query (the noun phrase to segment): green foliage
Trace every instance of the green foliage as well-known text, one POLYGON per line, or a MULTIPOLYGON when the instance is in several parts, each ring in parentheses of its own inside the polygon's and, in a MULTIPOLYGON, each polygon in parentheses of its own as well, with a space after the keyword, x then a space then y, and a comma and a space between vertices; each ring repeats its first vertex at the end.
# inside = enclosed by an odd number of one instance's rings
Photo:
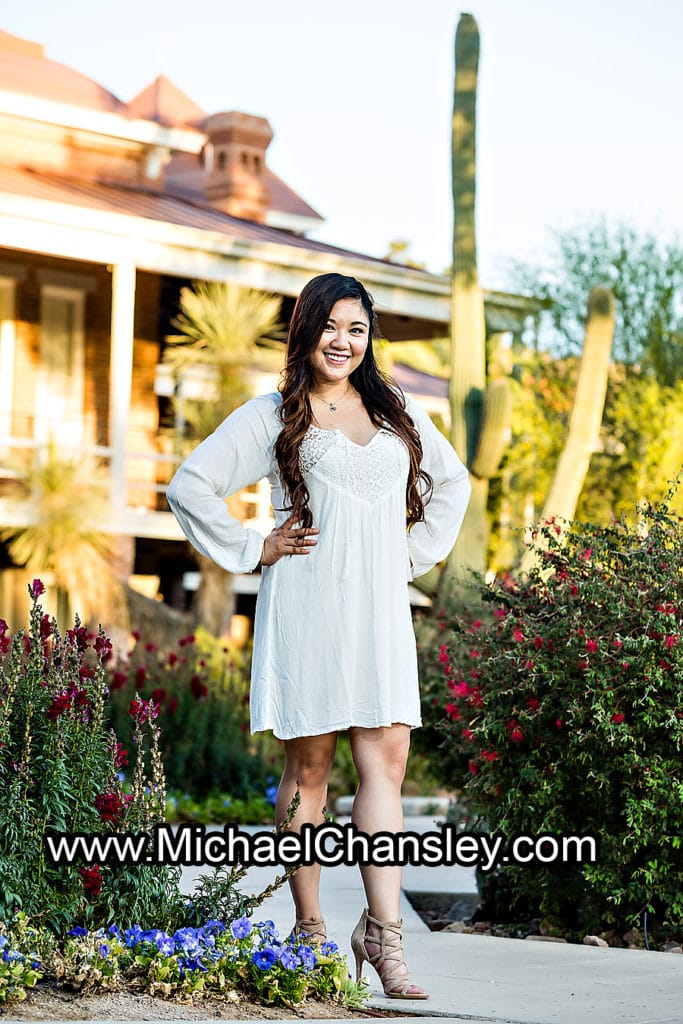
POLYGON ((469 769, 465 797, 473 814, 510 837, 518 833, 591 834, 600 839, 597 865, 504 868, 504 880, 517 903, 540 913, 576 935, 610 924, 633 924, 645 910, 661 928, 683 928, 683 862, 680 849, 683 826, 683 525, 664 503, 658 507, 642 506, 635 526, 617 522, 605 527, 571 524, 562 544, 559 524, 550 521, 535 534, 544 566, 516 584, 506 579, 483 592, 490 612, 475 622, 459 622, 436 657, 442 672, 441 688, 435 687, 445 736, 444 765, 458 768, 456 757, 466 757, 469 769))
POLYGON ((138 700, 134 708, 135 722, 132 738, 139 755, 131 793, 125 797, 117 776, 122 751, 105 725, 108 689, 106 665, 112 647, 102 632, 94 637, 77 621, 63 636, 37 602, 45 587, 36 579, 29 589, 33 601, 28 632, 9 636, 6 623, 0 621, 0 776, 4 795, 0 805, 0 920, 11 918, 17 908, 59 932, 76 917, 89 923, 110 920, 114 909, 119 920, 146 920, 170 909, 177 895, 176 871, 163 867, 139 867, 135 872, 118 864, 84 866, 52 864, 43 845, 47 830, 104 834, 115 830, 142 831, 163 820, 165 787, 152 706, 138 700))
MULTIPOLYGON (((228 1003, 247 998, 265 1004, 288 1007, 315 998, 361 1008, 365 996, 364 985, 354 985, 348 978, 346 962, 335 943, 302 942, 280 938, 271 921, 252 922, 244 916, 234 919, 228 928, 222 920, 210 919, 201 927, 181 927, 170 933, 158 928, 143 929, 136 925, 122 931, 117 925, 95 930, 76 928, 61 942, 50 947, 50 968, 44 972, 62 986, 85 993, 125 988, 168 999, 184 999, 217 996, 228 1003)), ((24 967, 31 959, 35 965, 36 946, 45 946, 44 933, 16 920, 10 927, 6 946, 13 952, 12 971, 4 970, 0 959, 0 1003, 4 993, 14 999, 25 998, 25 990, 40 976, 34 966, 24 967), (34 952, 26 952, 29 944, 34 952)))
POLYGON ((273 740, 265 736, 252 738, 249 733, 249 660, 247 655, 200 630, 194 635, 182 638, 171 651, 162 651, 151 641, 144 642, 136 633, 136 645, 125 661, 110 672, 110 723, 120 740, 127 746, 131 725, 128 708, 135 694, 158 706, 158 721, 161 728, 161 750, 168 787, 192 799, 217 791, 229 793, 232 798, 247 800, 257 794, 262 795, 279 751, 273 740))
POLYGON ((604 219, 595 224, 552 234, 556 253, 544 270, 518 263, 510 272, 510 286, 545 301, 547 309, 546 329, 552 349, 560 355, 580 352, 584 331, 586 297, 595 284, 611 288, 616 300, 617 316, 613 353, 614 360, 640 365, 653 373, 657 380, 667 385, 675 383, 683 374, 683 251, 678 244, 663 245, 652 233, 640 233, 626 224, 609 225, 604 219))

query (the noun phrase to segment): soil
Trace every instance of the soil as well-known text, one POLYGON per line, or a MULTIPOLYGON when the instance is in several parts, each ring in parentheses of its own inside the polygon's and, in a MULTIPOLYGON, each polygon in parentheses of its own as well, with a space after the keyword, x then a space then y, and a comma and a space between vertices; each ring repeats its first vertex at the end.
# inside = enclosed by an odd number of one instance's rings
POLYGON ((27 993, 27 999, 22 1002, 14 1002, 0 1010, 0 1018, 9 1021, 80 1021, 84 1020, 149 1021, 188 1021, 212 1019, 269 1020, 325 1018, 329 1020, 385 1017, 396 1016, 389 1012, 351 1010, 332 1002, 307 1001, 294 1009, 278 1006, 267 1006, 240 999, 235 1000, 211 998, 197 999, 193 1004, 181 1003, 123 990, 96 994, 87 994, 66 991, 47 984, 39 984, 27 993))

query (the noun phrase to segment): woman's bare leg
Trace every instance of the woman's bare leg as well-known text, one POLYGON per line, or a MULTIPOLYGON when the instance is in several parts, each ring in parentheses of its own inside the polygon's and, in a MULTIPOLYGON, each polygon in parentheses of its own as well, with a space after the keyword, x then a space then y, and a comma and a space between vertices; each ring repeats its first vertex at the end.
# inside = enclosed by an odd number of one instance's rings
MULTIPOLYGON (((290 827, 292 831, 299 832, 302 824, 310 823, 316 826, 322 824, 329 776, 334 759, 337 736, 336 732, 315 736, 305 737, 284 741, 285 763, 278 790, 275 808, 276 821, 278 825, 283 821, 299 784, 301 798, 299 807, 290 827)), ((320 880, 320 864, 300 867, 289 881, 295 905, 296 919, 320 919, 319 884, 320 880)))
MULTIPOLYGON (((367 834, 383 831, 398 833, 404 829, 401 789, 405 774, 410 742, 410 726, 395 724, 390 727, 371 729, 354 728, 349 730, 352 752, 359 779, 353 807, 352 819, 358 830, 367 834)), ((360 866, 370 915, 381 922, 397 922, 399 915, 402 869, 400 865, 368 866, 360 866)), ((383 975, 395 971, 396 986, 408 975, 404 961, 387 960, 383 975)), ((381 946, 367 941, 366 946, 369 955, 375 955, 381 946)), ((380 936, 379 928, 368 922, 366 934, 380 936)), ((409 992, 421 993, 419 986, 411 986, 409 992)))

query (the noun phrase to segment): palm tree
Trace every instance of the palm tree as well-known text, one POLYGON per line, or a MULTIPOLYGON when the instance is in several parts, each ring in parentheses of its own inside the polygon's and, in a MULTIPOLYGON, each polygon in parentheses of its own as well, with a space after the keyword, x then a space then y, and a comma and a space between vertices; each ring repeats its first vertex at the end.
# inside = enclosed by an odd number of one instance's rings
MULTIPOLYGON (((183 457, 252 394, 245 375, 245 369, 277 372, 281 369, 284 357, 279 320, 281 299, 228 281, 224 283, 198 282, 191 288, 182 288, 180 298, 180 313, 171 323, 180 333, 168 337, 164 359, 172 368, 179 383, 176 394, 176 444, 183 457), (204 395, 198 398, 187 397, 187 382, 201 370, 205 371, 204 395)), ((208 558, 198 554, 201 581, 194 608, 199 622, 214 635, 220 635, 226 623, 230 601, 229 575, 208 558)), ((231 502, 233 511, 238 512, 237 503, 231 502)))
POLYGON ((110 558, 115 551, 116 539, 99 525, 108 518, 110 486, 108 476, 101 466, 87 460, 60 456, 52 439, 41 457, 28 470, 24 467, 10 497, 11 504, 28 519, 27 525, 7 527, 0 530, 0 539, 6 542, 12 559, 31 573, 51 579, 56 591, 57 617, 63 627, 75 612, 85 623, 100 622, 109 624, 125 616, 125 602, 122 589, 110 566, 110 558))

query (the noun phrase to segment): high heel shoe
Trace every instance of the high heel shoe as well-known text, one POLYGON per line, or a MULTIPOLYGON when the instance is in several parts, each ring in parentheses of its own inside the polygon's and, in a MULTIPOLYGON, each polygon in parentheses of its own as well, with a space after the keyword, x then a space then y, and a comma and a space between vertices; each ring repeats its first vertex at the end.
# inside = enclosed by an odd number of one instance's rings
POLYGON ((412 982, 408 974, 402 944, 402 921, 390 922, 381 922, 371 916, 366 908, 351 937, 351 946, 356 960, 356 983, 360 982, 363 969, 363 962, 367 960, 375 969, 387 997, 402 999, 425 999, 429 997, 427 993, 412 982), (368 923, 375 925, 379 930, 379 936, 366 931, 368 923), (378 946, 378 952, 371 955, 367 948, 368 944, 378 946))
POLYGON ((327 939, 326 926, 323 917, 318 918, 300 919, 297 918, 291 934, 296 939, 303 939, 307 937, 311 937, 323 942, 327 939))

